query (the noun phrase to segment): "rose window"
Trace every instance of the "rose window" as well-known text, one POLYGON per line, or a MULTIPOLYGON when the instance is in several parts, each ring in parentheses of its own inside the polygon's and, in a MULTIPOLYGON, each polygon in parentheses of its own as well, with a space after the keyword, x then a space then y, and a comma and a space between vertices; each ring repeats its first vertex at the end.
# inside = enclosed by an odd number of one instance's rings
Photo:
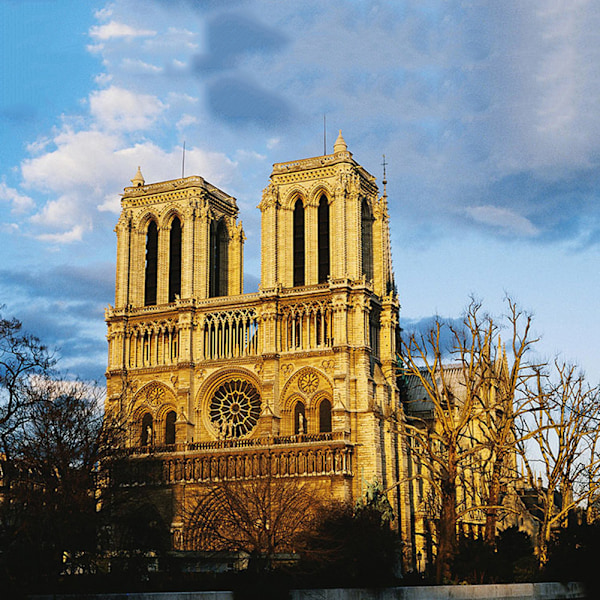
POLYGON ((299 382, 299 389, 305 393, 312 394, 318 388, 319 380, 318 376, 313 372, 309 371, 300 376, 299 382))
POLYGON ((260 413, 261 401, 259 392, 253 384, 243 379, 231 379, 219 386, 212 396, 209 409, 211 422, 218 432, 220 438, 239 438, 245 436, 256 426, 260 413))

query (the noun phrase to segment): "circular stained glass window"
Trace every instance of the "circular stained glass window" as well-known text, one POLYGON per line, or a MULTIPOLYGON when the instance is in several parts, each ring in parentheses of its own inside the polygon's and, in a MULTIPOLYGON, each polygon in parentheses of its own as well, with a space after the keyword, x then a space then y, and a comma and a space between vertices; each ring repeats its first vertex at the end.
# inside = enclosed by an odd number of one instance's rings
POLYGON ((253 384, 243 379, 230 379, 219 386, 214 393, 210 402, 210 420, 221 438, 240 438, 250 433, 257 423, 260 415, 261 403, 260 394, 253 384))

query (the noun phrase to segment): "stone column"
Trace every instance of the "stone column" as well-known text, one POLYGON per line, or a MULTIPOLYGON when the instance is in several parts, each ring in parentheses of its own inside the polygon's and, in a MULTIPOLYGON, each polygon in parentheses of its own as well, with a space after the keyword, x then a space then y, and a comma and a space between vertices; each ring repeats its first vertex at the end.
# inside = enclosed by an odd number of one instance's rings
POLYGON ((129 297, 129 283, 131 264, 131 215, 124 211, 121 216, 115 228, 117 239, 117 252, 115 302, 116 308, 123 308, 130 302, 129 297))

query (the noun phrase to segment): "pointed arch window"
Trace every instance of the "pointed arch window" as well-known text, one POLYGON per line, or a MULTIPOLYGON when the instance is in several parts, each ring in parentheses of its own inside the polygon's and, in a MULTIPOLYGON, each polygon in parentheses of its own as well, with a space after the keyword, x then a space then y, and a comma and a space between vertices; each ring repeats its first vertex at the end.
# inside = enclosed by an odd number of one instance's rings
POLYGON ((146 306, 155 305, 157 301, 157 280, 158 268, 157 264, 158 254, 158 230, 156 222, 153 219, 148 226, 146 238, 146 253, 145 276, 145 295, 144 302, 146 306))
POLYGON ((171 224, 169 243, 169 291, 168 302, 174 302, 177 295, 181 294, 181 278, 182 234, 181 221, 175 216, 171 224))
POLYGON ((302 199, 299 198, 295 204, 293 215, 293 287, 305 285, 305 226, 304 209, 302 199))
POLYGON ((211 256, 210 267, 209 295, 213 297, 228 295, 228 246, 229 238, 227 228, 223 220, 217 222, 213 222, 211 229, 210 250, 211 256))
POLYGON ((307 430, 305 414, 305 406, 303 402, 297 401, 294 407, 294 434, 306 434, 307 430))
POLYGON ((141 446, 148 446, 152 445, 153 441, 153 422, 152 415, 147 412, 142 416, 141 427, 141 436, 140 440, 141 446))
POLYGON ((318 213, 318 283, 326 283, 330 273, 330 253, 329 220, 329 204, 325 195, 322 195, 319 202, 318 213))
POLYGON ((176 411, 169 411, 165 418, 165 438, 164 436, 165 445, 174 445, 176 437, 175 435, 176 431, 175 427, 176 419, 176 411))
POLYGON ((373 278, 373 220, 370 209, 366 200, 363 199, 361 211, 361 236, 362 258, 362 267, 363 273, 369 281, 373 278))
POLYGON ((319 407, 319 432, 323 433, 332 431, 332 425, 331 404, 329 400, 325 398, 320 402, 319 407))

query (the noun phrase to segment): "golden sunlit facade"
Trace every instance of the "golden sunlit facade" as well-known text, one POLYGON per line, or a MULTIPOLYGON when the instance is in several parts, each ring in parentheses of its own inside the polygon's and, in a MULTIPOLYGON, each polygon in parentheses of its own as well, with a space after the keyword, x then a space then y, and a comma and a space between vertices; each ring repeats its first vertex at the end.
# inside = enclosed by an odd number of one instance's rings
MULTIPOLYGON (((401 482, 407 473, 396 373, 399 304, 393 280, 386 194, 380 195, 374 178, 355 161, 340 133, 332 154, 275 165, 258 207, 262 214, 260 287, 257 293, 243 294, 243 231, 235 199, 197 176, 146 185, 140 170, 122 196, 122 212, 117 225, 116 303, 107 310, 109 349, 107 411, 126 418, 131 460, 151 454, 162 466, 152 474, 152 485, 169 491, 173 497, 172 531, 174 548, 185 547, 184 509, 186 497, 222 479, 245 480, 262 475, 267 467, 272 477, 316 482, 324 498, 355 502, 376 479, 387 489, 405 542, 411 539, 409 500, 401 482)), ((140 470, 133 484, 150 484, 140 470)))

